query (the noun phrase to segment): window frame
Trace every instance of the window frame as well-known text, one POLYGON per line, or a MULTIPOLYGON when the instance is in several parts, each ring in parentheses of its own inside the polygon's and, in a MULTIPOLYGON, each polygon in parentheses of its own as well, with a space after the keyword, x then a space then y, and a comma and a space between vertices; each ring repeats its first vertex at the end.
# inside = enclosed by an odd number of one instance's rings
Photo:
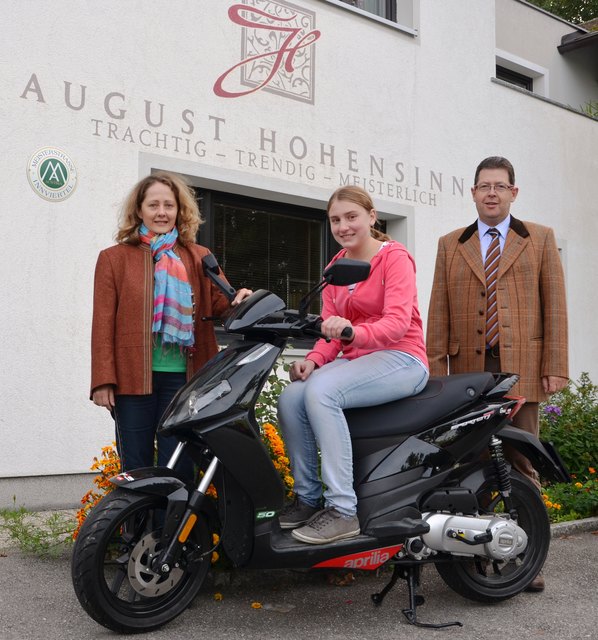
POLYGON ((386 0, 386 12, 390 17, 383 17, 371 12, 352 5, 344 0, 321 0, 324 2, 359 15, 363 17, 393 28, 410 35, 411 36, 418 37, 419 7, 419 0, 407 0, 413 4, 407 12, 410 16, 409 25, 403 22, 399 22, 398 0, 386 0))
POLYGON ((397 21, 397 0, 384 0, 384 15, 380 16, 380 15, 370 11, 366 9, 363 9, 357 5, 351 4, 353 0, 339 0, 345 3, 354 8, 369 13, 373 15, 396 23, 397 21))
POLYGON ((506 82, 519 89, 530 92, 537 96, 549 98, 550 73, 548 69, 528 60, 501 49, 496 49, 495 56, 495 75, 497 68, 501 68, 513 73, 520 74, 527 78, 531 78, 533 82, 533 90, 526 89, 519 84, 496 77, 500 82, 506 82))

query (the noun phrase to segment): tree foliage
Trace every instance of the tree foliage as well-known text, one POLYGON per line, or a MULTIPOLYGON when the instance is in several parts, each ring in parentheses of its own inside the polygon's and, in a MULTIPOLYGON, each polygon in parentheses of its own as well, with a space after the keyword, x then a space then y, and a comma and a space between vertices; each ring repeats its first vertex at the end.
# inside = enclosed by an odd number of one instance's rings
POLYGON ((528 0, 533 4, 570 22, 577 24, 586 22, 598 17, 598 0, 528 0))

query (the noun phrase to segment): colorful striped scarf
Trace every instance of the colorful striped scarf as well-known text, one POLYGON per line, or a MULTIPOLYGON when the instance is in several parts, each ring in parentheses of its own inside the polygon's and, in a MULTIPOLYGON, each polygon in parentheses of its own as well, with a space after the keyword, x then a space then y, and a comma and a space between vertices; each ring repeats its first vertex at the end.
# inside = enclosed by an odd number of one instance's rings
POLYGON ((184 264, 173 250, 178 237, 178 232, 176 225, 168 234, 154 234, 143 223, 139 230, 139 235, 142 242, 149 245, 155 265, 154 272, 154 312, 152 328, 152 333, 160 335, 162 344, 177 344, 183 347, 189 347, 194 345, 192 291, 184 264))

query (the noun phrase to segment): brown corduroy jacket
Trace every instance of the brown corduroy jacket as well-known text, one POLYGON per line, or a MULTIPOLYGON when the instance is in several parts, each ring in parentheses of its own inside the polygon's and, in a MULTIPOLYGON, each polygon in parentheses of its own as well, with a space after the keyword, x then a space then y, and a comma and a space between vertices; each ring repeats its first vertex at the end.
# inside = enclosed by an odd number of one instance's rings
MULTIPOLYGON (((95 271, 91 353, 92 368, 91 377, 91 391, 102 385, 110 384, 115 386, 115 393, 137 395, 152 393, 152 333, 154 278, 154 266, 149 245, 137 245, 119 244, 100 252, 95 271)), ((189 354, 186 375, 190 377, 217 352, 218 348, 212 323, 201 318, 222 315, 229 307, 228 299, 203 275, 201 258, 209 253, 208 249, 199 245, 178 246, 174 249, 184 263, 193 292, 195 307, 195 347, 189 354)))
MULTIPOLYGON (((568 328, 563 269, 552 229, 535 223, 523 222, 511 217, 510 227, 500 259, 497 286, 500 360, 502 371, 520 374, 520 382, 512 391, 523 396, 531 403, 546 400, 541 381, 542 376, 568 377, 568 328)), ((485 348, 485 277, 477 221, 468 227, 460 229, 440 238, 428 315, 426 344, 431 376, 484 370, 485 348)))

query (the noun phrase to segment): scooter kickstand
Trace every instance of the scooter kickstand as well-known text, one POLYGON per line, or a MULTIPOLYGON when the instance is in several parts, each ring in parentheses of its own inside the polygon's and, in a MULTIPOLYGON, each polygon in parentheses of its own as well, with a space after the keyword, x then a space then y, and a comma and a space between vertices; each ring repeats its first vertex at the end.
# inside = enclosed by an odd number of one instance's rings
POLYGON ((419 582, 421 566, 400 566, 396 564, 393 569, 393 574, 388 584, 383 588, 381 592, 374 594, 371 597, 375 605, 380 605, 389 591, 393 588, 399 578, 403 578, 407 582, 409 601, 409 607, 401 610, 408 622, 415 626, 429 628, 443 628, 451 626, 464 626, 459 622, 455 622, 435 624, 431 623, 422 623, 417 620, 417 607, 421 605, 425 602, 424 597, 416 593, 419 582))
POLYGON ((461 622, 455 621, 455 622, 434 624, 432 623, 422 623, 417 620, 417 614, 416 607, 424 603, 424 597, 415 593, 420 581, 420 566, 411 566, 402 568, 403 577, 407 582, 410 607, 402 610, 409 623, 419 627, 432 628, 443 628, 451 626, 463 626, 461 622))
POLYGON ((391 578, 387 585, 383 588, 381 592, 370 595, 373 602, 376 606, 381 605, 385 597, 389 591, 393 588, 397 581, 400 576, 401 578, 397 565, 393 566, 393 573, 391 578))

